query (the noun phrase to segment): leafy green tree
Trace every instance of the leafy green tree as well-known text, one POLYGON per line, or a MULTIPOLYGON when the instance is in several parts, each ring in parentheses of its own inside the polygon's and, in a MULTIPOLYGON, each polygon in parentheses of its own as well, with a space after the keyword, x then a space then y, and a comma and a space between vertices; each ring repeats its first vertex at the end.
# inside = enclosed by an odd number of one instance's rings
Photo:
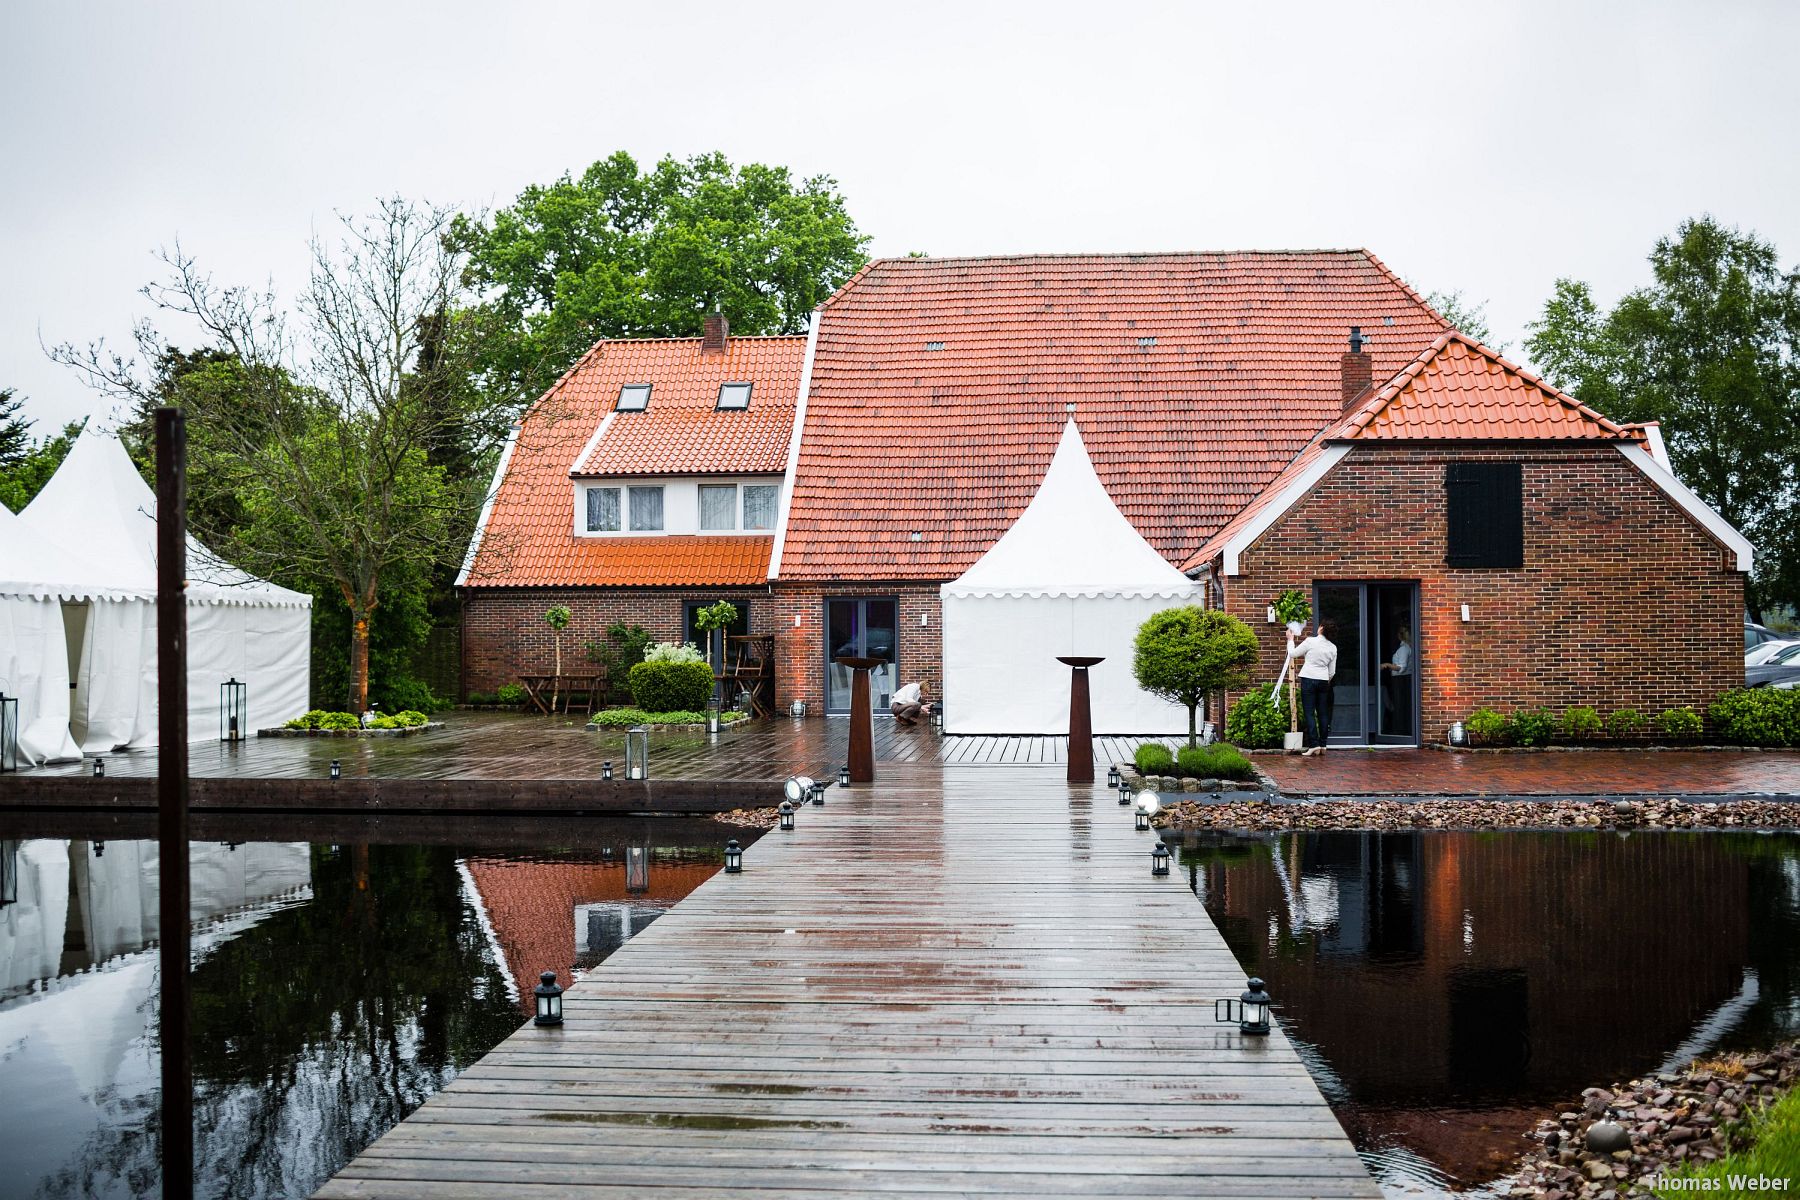
POLYGON ((1501 353, 1505 351, 1505 343, 1495 343, 1489 326, 1485 301, 1475 302, 1468 301, 1461 290, 1446 292, 1433 291, 1426 296, 1427 303, 1463 334, 1501 353))
POLYGON ((17 395, 15 389, 0 387, 0 470, 10 469, 22 461, 31 450, 33 443, 30 433, 32 420, 19 414, 25 398, 17 395))
POLYGON ((1198 746, 1197 710, 1211 692, 1245 687, 1259 652, 1255 632, 1241 620, 1226 613, 1191 605, 1159 611, 1142 624, 1136 636, 1133 671, 1140 687, 1171 702, 1186 706, 1189 716, 1189 746, 1198 746))
POLYGON ((830 176, 795 179, 786 168, 752 163, 734 167, 721 153, 664 159, 646 172, 629 154, 619 152, 590 166, 581 176, 529 187, 506 209, 456 220, 453 241, 468 254, 468 280, 484 297, 476 317, 484 324, 484 380, 496 394, 536 396, 602 337, 698 335, 707 312, 723 312, 735 332, 754 334, 803 331, 809 313, 866 261, 867 238, 856 229, 830 176))
POLYGON ((16 513, 22 510, 48 482, 58 469, 82 430, 84 422, 74 422, 65 426, 61 433, 30 445, 16 461, 0 466, 0 502, 16 513))
POLYGON ((1749 597, 1752 609, 1800 600, 1800 543, 1793 514, 1800 471, 1800 272, 1782 269, 1774 245, 1705 217, 1684 221, 1673 236, 1658 240, 1649 257, 1654 282, 1628 294, 1604 315, 1584 282, 1560 280, 1540 319, 1529 326, 1528 348, 1549 379, 1600 411, 1625 421, 1659 421, 1674 469, 1705 501, 1759 544, 1759 562, 1749 597))

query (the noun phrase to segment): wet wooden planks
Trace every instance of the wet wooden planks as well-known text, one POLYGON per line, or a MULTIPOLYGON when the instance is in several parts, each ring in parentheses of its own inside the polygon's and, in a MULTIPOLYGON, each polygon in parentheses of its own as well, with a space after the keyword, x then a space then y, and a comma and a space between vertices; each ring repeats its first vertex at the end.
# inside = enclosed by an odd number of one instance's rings
POLYGON ((748 851, 743 875, 715 877, 571 989, 563 1029, 523 1028, 345 1168, 320 1197, 781 1196, 1154 1195, 1376 1197, 1378 1192, 1286 1038, 1249 1039, 1213 1022, 1213 997, 1237 995, 1244 977, 1202 908, 1178 879, 1149 876, 1150 834, 1139 834, 1105 789, 1070 789, 1055 770, 999 763, 982 771, 922 762, 885 764, 875 786, 830 792, 825 808, 803 807, 795 834, 770 833, 748 851))

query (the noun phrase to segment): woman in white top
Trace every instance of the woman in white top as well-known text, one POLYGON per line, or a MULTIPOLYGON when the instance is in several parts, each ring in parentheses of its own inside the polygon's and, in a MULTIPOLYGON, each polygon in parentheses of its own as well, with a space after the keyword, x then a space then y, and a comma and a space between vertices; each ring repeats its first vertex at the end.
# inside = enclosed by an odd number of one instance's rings
POLYGON ((1387 707, 1383 732, 1398 735, 1410 735, 1412 731, 1412 703, 1411 682, 1414 666, 1414 651, 1410 644, 1410 630, 1403 626, 1398 631, 1399 643, 1391 654, 1391 661, 1380 664, 1384 697, 1387 707))
POLYGON ((1314 635, 1292 646, 1289 651, 1290 658, 1301 660, 1299 671, 1302 716, 1308 755, 1323 753, 1330 735, 1331 683, 1337 668, 1337 648, 1328 638, 1328 626, 1320 621, 1314 635))

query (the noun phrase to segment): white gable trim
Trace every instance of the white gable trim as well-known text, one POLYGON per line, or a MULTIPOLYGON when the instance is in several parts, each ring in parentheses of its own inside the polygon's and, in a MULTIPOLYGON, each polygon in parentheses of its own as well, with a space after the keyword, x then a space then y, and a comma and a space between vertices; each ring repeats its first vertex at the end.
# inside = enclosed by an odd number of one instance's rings
POLYGON ((778 523, 768 569, 768 578, 772 581, 778 577, 782 560, 796 479, 817 339, 822 319, 822 310, 814 310, 810 317, 808 337, 804 356, 779 505, 778 523))
POLYGON ((1687 487, 1669 470, 1638 446, 1620 444, 1615 447, 1624 458, 1643 473, 1697 522, 1737 556, 1737 569, 1749 573, 1753 568, 1754 551, 1750 542, 1730 524, 1687 487))
POLYGON ((574 476, 581 473, 583 465, 594 450, 608 429, 616 414, 616 409, 608 411, 569 469, 569 475, 574 476))
POLYGON ((514 424, 510 428, 498 462, 473 535, 461 569, 453 585, 459 587, 465 585, 479 550, 499 490, 510 462, 521 428, 520 424, 514 424))
POLYGON ((1227 541, 1222 549, 1224 575, 1240 575, 1240 556, 1350 452, 1351 446, 1347 444, 1330 445, 1300 474, 1288 483, 1277 496, 1250 521, 1227 541))

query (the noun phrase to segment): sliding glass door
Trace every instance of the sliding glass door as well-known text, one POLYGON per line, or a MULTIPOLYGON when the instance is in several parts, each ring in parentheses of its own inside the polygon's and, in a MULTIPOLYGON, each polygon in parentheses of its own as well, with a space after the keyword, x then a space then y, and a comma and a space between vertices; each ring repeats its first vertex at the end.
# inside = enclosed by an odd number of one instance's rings
POLYGON ((836 664, 834 660, 841 657, 863 657, 884 659, 885 664, 871 671, 871 700, 876 713, 886 712, 892 695, 899 685, 897 653, 898 645, 897 601, 893 599, 834 598, 825 600, 825 694, 828 713, 848 713, 851 705, 851 670, 836 664))
POLYGON ((1418 703, 1417 584, 1412 582, 1353 582, 1315 584, 1315 610, 1338 649, 1338 671, 1332 687, 1331 743, 1345 745, 1418 745, 1418 703))

